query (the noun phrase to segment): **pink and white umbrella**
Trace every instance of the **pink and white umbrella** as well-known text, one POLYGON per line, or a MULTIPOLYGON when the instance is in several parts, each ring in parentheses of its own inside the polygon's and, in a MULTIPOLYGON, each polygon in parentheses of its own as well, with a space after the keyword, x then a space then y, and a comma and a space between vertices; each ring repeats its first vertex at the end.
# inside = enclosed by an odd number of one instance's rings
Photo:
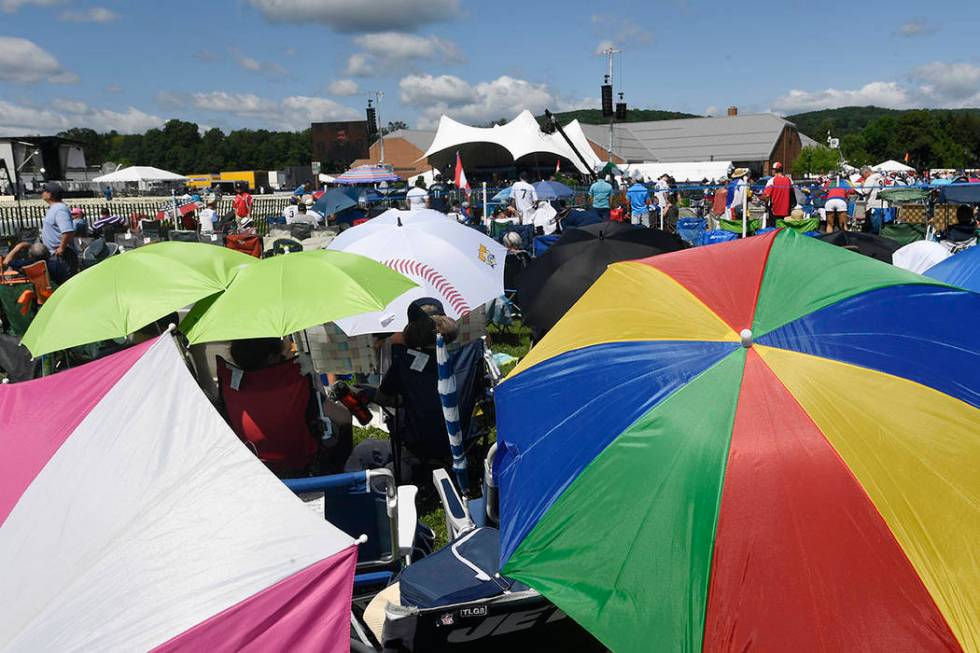
POLYGON ((0 616, 0 651, 123 650, 175 651, 286 650, 349 651, 350 606, 356 550, 352 539, 311 512, 243 446, 200 391, 171 338, 166 336, 97 361, 38 381, 0 386, 0 583, 6 597, 0 616))

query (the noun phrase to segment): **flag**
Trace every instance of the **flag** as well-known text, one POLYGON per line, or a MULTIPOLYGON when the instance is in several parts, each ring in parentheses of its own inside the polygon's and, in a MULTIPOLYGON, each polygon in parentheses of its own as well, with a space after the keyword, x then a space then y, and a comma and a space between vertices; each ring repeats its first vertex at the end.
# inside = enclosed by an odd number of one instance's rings
POLYGON ((455 179, 455 184, 457 188, 465 190, 467 197, 471 194, 471 188, 467 180, 461 161, 459 153, 457 152, 456 160, 455 179))
POLYGON ((555 172, 556 174, 560 172, 560 159, 558 159, 556 163, 556 167, 555 172))
POLYGON ((910 153, 908 152, 906 152, 904 157, 904 161, 907 163, 909 162, 910 158, 910 153))

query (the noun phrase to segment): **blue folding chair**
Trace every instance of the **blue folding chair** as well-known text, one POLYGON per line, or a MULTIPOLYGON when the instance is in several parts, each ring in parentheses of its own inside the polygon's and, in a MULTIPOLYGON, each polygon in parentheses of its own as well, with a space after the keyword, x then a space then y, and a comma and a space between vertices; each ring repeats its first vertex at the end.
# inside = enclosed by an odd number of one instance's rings
POLYGON ((283 480, 284 484, 306 502, 322 502, 325 519, 355 539, 367 536, 359 545, 355 590, 361 592, 371 587, 386 586, 402 568, 410 564, 414 548, 418 521, 415 500, 418 489, 415 485, 396 486, 392 470, 380 468, 343 474, 283 480))

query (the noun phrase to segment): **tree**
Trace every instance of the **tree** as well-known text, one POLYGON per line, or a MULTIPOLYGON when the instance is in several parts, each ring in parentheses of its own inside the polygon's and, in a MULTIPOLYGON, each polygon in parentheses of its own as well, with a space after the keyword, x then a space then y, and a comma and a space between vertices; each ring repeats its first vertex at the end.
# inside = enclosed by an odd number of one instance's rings
POLYGON ((797 173, 812 174, 824 174, 837 170, 840 163, 840 156, 838 151, 824 146, 808 146, 803 148, 794 163, 793 168, 797 173))

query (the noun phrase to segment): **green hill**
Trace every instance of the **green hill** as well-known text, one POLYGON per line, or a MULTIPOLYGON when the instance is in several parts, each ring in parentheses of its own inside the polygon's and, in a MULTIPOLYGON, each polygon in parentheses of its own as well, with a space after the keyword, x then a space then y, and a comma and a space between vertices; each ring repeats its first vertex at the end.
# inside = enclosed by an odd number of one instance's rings
POLYGON ((959 115, 971 115, 980 117, 980 109, 957 109, 953 110, 937 109, 913 110, 900 110, 871 106, 854 106, 800 113, 786 116, 786 119, 796 124, 801 132, 821 143, 825 142, 828 129, 837 138, 860 132, 877 120, 886 117, 896 118, 913 111, 925 111, 937 118, 944 119, 959 115))

